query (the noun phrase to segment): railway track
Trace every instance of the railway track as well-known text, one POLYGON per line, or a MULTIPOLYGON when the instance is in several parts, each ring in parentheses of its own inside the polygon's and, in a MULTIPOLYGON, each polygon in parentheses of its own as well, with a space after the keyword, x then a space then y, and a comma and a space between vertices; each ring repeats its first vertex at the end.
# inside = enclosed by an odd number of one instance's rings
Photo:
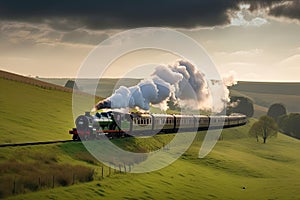
POLYGON ((21 143, 5 144, 0 144, 0 148, 3 147, 9 147, 24 146, 40 145, 50 144, 61 143, 75 142, 72 140, 58 140, 56 141, 50 141, 34 142, 21 143))

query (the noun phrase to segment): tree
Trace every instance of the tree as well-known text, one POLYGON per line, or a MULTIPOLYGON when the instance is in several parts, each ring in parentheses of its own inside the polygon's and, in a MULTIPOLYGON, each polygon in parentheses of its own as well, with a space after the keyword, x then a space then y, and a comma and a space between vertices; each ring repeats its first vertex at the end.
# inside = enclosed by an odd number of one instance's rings
POLYGON ((249 136, 251 137, 255 137, 258 143, 259 141, 259 134, 263 131, 261 126, 259 122, 257 122, 259 121, 255 122, 252 126, 249 131, 249 136))
POLYGON ((260 136, 263 140, 263 143, 266 143, 268 137, 277 136, 278 128, 278 127, 274 119, 268 116, 263 116, 259 118, 259 121, 255 122, 252 126, 249 131, 249 136, 256 137, 257 141, 260 136))
POLYGON ((272 104, 269 108, 267 114, 267 115, 271 117, 277 122, 278 122, 278 117, 282 115, 286 115, 287 113, 286 109, 284 105, 280 103, 274 103, 276 104, 272 104))
POLYGON ((281 131, 286 134, 296 138, 300 138, 300 113, 291 113, 287 115, 283 115, 278 118, 278 125, 281 131))
POLYGON ((227 109, 226 113, 229 115, 232 113, 239 113, 244 114, 248 117, 252 117, 254 113, 253 102, 248 98, 240 96, 232 96, 231 99, 230 106, 227 107, 227 109))
POLYGON ((282 115, 278 117, 278 123, 277 121, 279 129, 279 130, 284 133, 289 135, 290 133, 290 129, 289 125, 290 125, 289 115, 282 115))
POLYGON ((78 88, 76 82, 72 80, 68 80, 65 85, 65 87, 78 90, 78 88))

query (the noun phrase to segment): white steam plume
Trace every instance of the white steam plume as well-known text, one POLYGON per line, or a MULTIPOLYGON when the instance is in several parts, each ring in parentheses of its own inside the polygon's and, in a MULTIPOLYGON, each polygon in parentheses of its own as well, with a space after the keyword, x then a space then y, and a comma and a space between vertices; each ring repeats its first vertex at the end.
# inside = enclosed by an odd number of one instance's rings
MULTIPOLYGON (((213 111, 222 110, 223 108, 223 103, 215 110, 211 103, 211 95, 208 89, 208 86, 204 74, 199 71, 194 65, 187 61, 183 60, 178 60, 172 65, 160 65, 156 67, 150 79, 143 80, 135 86, 129 87, 122 86, 116 90, 110 97, 96 104, 95 109, 110 108, 136 108, 144 110, 149 110, 151 105, 157 105, 164 110, 168 109, 167 102, 171 96, 180 106, 187 106, 192 108, 209 109, 213 111)), ((227 92, 225 97, 219 97, 221 102, 229 101, 228 94, 227 84, 231 78, 227 78, 223 80, 226 82, 225 88, 227 92)))

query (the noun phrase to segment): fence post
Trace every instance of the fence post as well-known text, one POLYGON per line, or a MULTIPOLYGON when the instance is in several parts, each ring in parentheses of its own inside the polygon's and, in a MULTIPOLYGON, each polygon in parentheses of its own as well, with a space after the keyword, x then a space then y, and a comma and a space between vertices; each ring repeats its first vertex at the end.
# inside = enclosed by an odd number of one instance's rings
POLYGON ((126 173, 126 164, 124 162, 124 173, 126 173))
POLYGON ((75 183, 75 174, 73 172, 73 180, 72 185, 76 184, 75 183))
POLYGON ((12 190, 13 194, 16 194, 16 182, 14 178, 13 185, 13 192, 12 190))
POLYGON ((119 164, 119 171, 121 174, 121 164, 119 164))
POLYGON ((111 166, 109 166, 109 177, 111 174, 111 166))
POLYGON ((41 185, 41 178, 39 176, 38 182, 38 186, 40 189, 41 185))
POLYGON ((104 176, 104 166, 102 164, 102 180, 104 176))
POLYGON ((53 181, 52 188, 54 188, 54 186, 55 176, 53 174, 53 181))

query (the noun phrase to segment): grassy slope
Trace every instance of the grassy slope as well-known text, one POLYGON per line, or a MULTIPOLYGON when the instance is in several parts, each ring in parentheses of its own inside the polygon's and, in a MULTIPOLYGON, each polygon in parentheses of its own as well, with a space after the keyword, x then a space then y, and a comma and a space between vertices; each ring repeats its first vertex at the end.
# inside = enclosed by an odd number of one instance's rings
MULTIPOLYGON (((159 171, 142 174, 118 174, 100 181, 94 181, 90 183, 76 185, 69 187, 63 187, 11 197, 18 199, 38 199, 42 198, 63 199, 89 199, 102 197, 108 199, 124 198, 131 199, 149 198, 160 199, 192 199, 275 199, 297 199, 300 195, 299 189, 300 185, 298 180, 300 176, 300 158, 297 153, 300 149, 299 141, 280 134, 277 139, 272 139, 266 144, 256 143, 254 139, 244 138, 249 126, 225 130, 223 136, 224 140, 218 142, 213 151, 205 159, 198 159, 197 155, 201 144, 203 133, 190 149, 178 160, 171 165, 159 171), (241 188, 245 186, 245 191, 241 188)), ((11 81, 0 79, 0 88, 2 92, 0 99, 0 116, 1 124, 0 128, 1 142, 18 142, 57 139, 68 139, 71 137, 65 132, 73 126, 71 108, 71 94, 52 90, 47 90, 37 87, 11 81)), ((79 143, 70 144, 54 145, 36 147, 6 148, 1 150, 0 159, 4 161, 13 158, 21 159, 24 152, 29 156, 33 152, 32 159, 37 159, 41 152, 51 152, 58 156, 58 163, 82 163, 74 155, 74 151, 79 152, 83 150, 79 143)), ((117 141, 121 147, 123 141, 117 141)))
POLYGON ((1 123, 0 130, 0 143, 8 143, 36 141, 41 141, 63 139, 70 139, 70 137, 67 133, 69 129, 73 127, 73 121, 71 105, 71 93, 53 90, 43 89, 39 87, 0 78, 0 89, 1 93, 0 100, 0 119, 1 123))
POLYGON ((203 159, 198 159, 197 157, 204 133, 200 133, 198 138, 187 152, 178 160, 166 168, 154 172, 141 174, 118 174, 104 178, 104 180, 67 187, 62 187, 49 190, 12 197, 12 199, 34 199, 38 198, 65 199, 94 199, 98 198, 109 199, 117 199, 121 198, 130 199, 295 199, 299 198, 300 194, 299 188, 300 184, 298 180, 300 176, 300 158, 297 153, 300 149, 299 141, 280 134, 277 138, 270 139, 267 144, 257 143, 254 139, 244 138, 250 125, 244 127, 229 129, 223 131, 223 140, 219 141, 211 153, 203 159))

